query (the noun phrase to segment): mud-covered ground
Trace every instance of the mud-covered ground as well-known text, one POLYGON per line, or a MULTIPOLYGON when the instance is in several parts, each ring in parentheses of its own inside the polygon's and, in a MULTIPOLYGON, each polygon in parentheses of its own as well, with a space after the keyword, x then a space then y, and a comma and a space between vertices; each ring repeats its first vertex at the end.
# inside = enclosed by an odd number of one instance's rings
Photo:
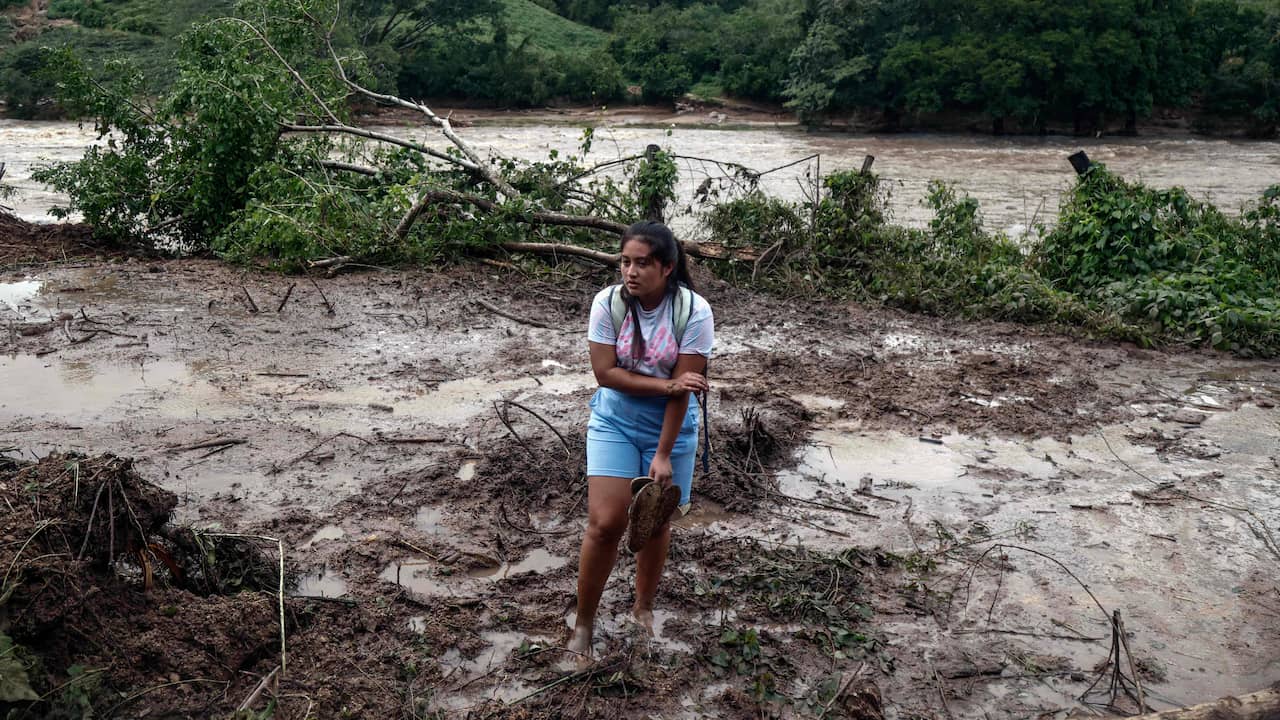
MULTIPOLYGON (((249 534, 273 574, 280 544, 287 564, 283 673, 277 591, 258 582, 201 594, 176 582, 160 556, 125 552, 82 570, 97 592, 118 593, 112 613, 49 611, 28 644, 54 637, 30 684, 47 699, 18 706, 32 717, 69 698, 73 667, 90 669, 117 716, 203 717, 274 705, 275 717, 874 717, 879 694, 885 717, 1061 717, 1098 711, 1110 679, 1111 611, 1120 610, 1145 701, 1156 709, 1261 689, 1280 677, 1279 501, 1280 365, 1195 352, 1161 352, 1071 338, 1014 325, 952 322, 833 302, 759 295, 703 278, 717 317, 717 353, 711 365, 712 473, 695 481, 695 509, 677 528, 653 640, 624 623, 634 565, 625 553, 604 595, 597 665, 582 672, 560 651, 573 615, 576 551, 584 521, 583 436, 591 391, 584 335, 586 305, 611 272, 583 266, 479 265, 437 271, 372 271, 290 278, 199 260, 28 258, 8 255, 0 286, 0 447, 26 462, 57 452, 132 458, 132 473, 177 496, 168 524, 204 538, 249 534), (545 328, 505 318, 478 304, 482 301, 545 328)), ((1 480, 12 497, 1 558, 23 568, 22 503, 24 482, 13 467, 1 480)), ((34 472, 47 486, 80 491, 62 457, 34 472)))

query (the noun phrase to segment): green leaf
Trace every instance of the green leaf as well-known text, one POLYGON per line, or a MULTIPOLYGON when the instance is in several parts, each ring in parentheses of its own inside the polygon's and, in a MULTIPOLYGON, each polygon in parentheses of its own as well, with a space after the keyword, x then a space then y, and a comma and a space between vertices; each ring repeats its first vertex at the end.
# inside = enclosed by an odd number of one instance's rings
POLYGON ((40 696, 31 688, 26 669, 16 656, 14 652, 16 648, 11 639, 6 634, 0 633, 0 703, 7 703, 39 700, 40 696))

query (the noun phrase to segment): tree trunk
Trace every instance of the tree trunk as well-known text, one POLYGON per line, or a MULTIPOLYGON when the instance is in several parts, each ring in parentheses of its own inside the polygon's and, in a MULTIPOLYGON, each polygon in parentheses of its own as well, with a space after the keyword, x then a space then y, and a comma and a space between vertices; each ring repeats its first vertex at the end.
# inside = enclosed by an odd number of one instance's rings
POLYGON ((1280 720, 1280 682, 1272 688, 1247 695, 1236 697, 1227 697, 1204 704, 1139 716, 1130 720, 1280 720))

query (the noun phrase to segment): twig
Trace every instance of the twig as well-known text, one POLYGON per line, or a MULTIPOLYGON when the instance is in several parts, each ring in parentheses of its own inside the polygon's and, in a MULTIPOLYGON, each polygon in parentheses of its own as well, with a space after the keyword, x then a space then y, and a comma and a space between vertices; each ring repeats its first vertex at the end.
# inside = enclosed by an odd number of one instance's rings
POLYGON ((501 309, 482 299, 474 299, 477 304, 495 314, 522 324, 545 329, 553 329, 551 326, 542 322, 520 317, 501 309))
POLYGON ((284 297, 278 306, 276 311, 278 315, 282 311, 289 300, 293 291, 296 286, 296 282, 290 285, 286 292, 284 297))
POLYGON ((541 531, 530 527, 524 527, 517 525, 509 519, 505 503, 499 503, 499 516, 503 522, 513 529, 526 533, 542 535, 563 535, 576 531, 573 528, 562 530, 541 531))
POLYGON ((562 445, 566 452, 566 458, 572 459, 573 453, 566 439, 552 424, 539 414, 526 406, 515 401, 509 400, 500 400, 498 402, 504 405, 516 407, 524 411, 540 421, 554 433, 562 445))
POLYGON ((320 295, 324 303, 328 310, 329 315, 335 315, 335 311, 333 306, 323 292, 323 291, 313 278, 309 277, 309 279, 320 295))
POLYGON ((391 444, 419 444, 440 443, 447 442, 447 438, 441 436, 399 437, 379 435, 376 438, 381 442, 391 444))
POLYGON ((789 495, 775 490, 775 494, 784 499, 829 510, 847 513, 853 515, 875 519, 879 519, 880 516, 851 508, 839 506, 789 495))
POLYGON ((494 410, 500 421, 509 432, 525 450, 536 463, 539 459, 537 456, 524 440, 515 430, 505 412, 496 400, 493 404, 494 410))
POLYGON ((256 314, 259 312, 259 308, 247 289, 243 283, 240 286, 246 299, 248 301, 250 312, 256 314))
POLYGON ((238 706, 237 711, 243 711, 248 709, 254 704, 271 681, 281 669, 282 665, 277 665, 271 672, 264 676, 248 697, 238 706))
POLYGON ((189 445, 172 446, 167 449, 171 452, 182 452, 201 449, 227 447, 237 445, 244 444, 248 441, 243 438, 220 438, 189 445))
MULTIPOLYGON (((344 436, 358 440, 368 445, 373 445, 372 441, 366 439, 356 435, 344 432, 339 432, 323 440, 312 447, 302 454, 294 458, 280 468, 292 466, 311 455, 316 450, 335 439, 344 436)), ((275 472, 279 472, 278 468, 275 472)))
POLYGON ((846 674, 835 693, 824 706, 822 710, 818 715, 817 720, 823 720, 832 707, 839 699, 854 679, 858 676, 858 672, 846 674))

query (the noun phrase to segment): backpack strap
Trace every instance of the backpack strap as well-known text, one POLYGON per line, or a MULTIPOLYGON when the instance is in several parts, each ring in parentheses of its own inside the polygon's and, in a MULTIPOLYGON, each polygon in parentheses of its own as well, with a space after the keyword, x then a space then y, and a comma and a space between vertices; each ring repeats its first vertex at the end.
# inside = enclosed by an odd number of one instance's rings
POLYGON ((616 339, 621 333, 621 328, 626 316, 628 309, 626 301, 619 290, 619 286, 616 285, 611 287, 610 294, 610 304, 611 318, 613 325, 613 329, 616 339))
POLYGON ((693 311, 693 292, 682 283, 677 289, 672 301, 673 332, 677 345, 681 344, 693 311))
MULTIPOLYGON (((673 332, 677 345, 681 344, 693 311, 693 293, 687 286, 679 285, 672 301, 673 332)), ((619 286, 612 286, 610 292, 610 310, 615 336, 619 335, 629 308, 619 289, 619 286)))

